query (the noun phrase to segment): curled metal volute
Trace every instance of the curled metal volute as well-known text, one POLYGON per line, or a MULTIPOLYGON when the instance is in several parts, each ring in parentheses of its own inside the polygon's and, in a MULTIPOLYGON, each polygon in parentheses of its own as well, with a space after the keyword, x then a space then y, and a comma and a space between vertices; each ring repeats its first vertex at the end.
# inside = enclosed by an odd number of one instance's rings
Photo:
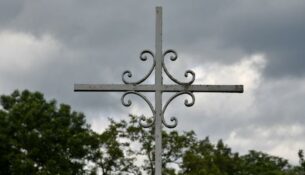
POLYGON ((140 126, 144 127, 145 128, 150 127, 154 124, 155 120, 155 111, 153 105, 151 103, 145 96, 138 92, 133 91, 129 91, 127 92, 126 92, 122 95, 121 100, 122 104, 127 107, 131 106, 132 103, 130 99, 129 98, 126 102, 126 96, 130 94, 132 94, 136 95, 140 97, 146 102, 150 109, 153 115, 151 122, 148 122, 148 119, 143 116, 140 117, 139 122, 140 126), (144 123, 145 122, 147 123, 144 123))
POLYGON ((142 61, 146 61, 147 59, 147 54, 151 56, 153 59, 154 57, 154 55, 152 51, 148 50, 143 50, 140 54, 140 58, 142 61))
POLYGON ((165 64, 164 58, 165 60, 166 55, 171 54, 170 59, 171 61, 175 61, 178 57, 177 52, 171 49, 166 51, 165 51, 163 55, 162 64, 162 68, 163 66, 164 71, 169 78, 174 82, 180 85, 191 85, 195 80, 195 73, 191 70, 187 70, 184 75, 187 78, 190 74, 191 76, 191 80, 186 82, 182 82, 173 77, 169 72, 165 64))
POLYGON ((193 93, 185 91, 182 92, 179 92, 174 95, 170 98, 169 99, 165 104, 164 108, 163 106, 162 115, 163 113, 162 118, 162 122, 166 127, 171 128, 175 128, 177 125, 178 121, 176 117, 172 117, 171 116, 170 121, 174 123, 172 124, 168 124, 165 120, 165 119, 164 115, 167 108, 170 103, 177 97, 184 94, 189 95, 191 98, 191 102, 190 102, 186 99, 184 102, 185 106, 189 107, 194 105, 195 101, 195 97, 194 97, 193 93))
POLYGON ((127 107, 131 106, 132 103, 130 99, 128 99, 126 103, 125 98, 129 93, 127 92, 123 94, 121 98, 121 103, 125 106, 127 107))
POLYGON ((170 59, 171 61, 175 61, 178 57, 178 55, 176 51, 171 49, 167 50, 166 50, 163 55, 164 58, 166 56, 164 55, 171 54, 170 59))
POLYGON ((152 120, 148 121, 150 120, 148 119, 143 115, 142 115, 139 120, 139 125, 144 128, 148 128, 153 126, 152 125, 155 123, 155 118, 153 115, 152 120))
POLYGON ((195 80, 195 73, 191 70, 187 70, 184 75, 187 79, 188 75, 191 75, 192 77, 192 79, 188 82, 185 84, 189 84, 189 85, 193 83, 195 80))
POLYGON ((192 100, 191 101, 190 103, 187 99, 184 101, 185 106, 189 107, 193 106, 195 102, 195 98, 193 94, 192 93, 188 93, 188 95, 190 95, 192 100))
POLYGON ((178 119, 176 117, 172 116, 170 119, 170 120, 172 123, 173 124, 168 124, 163 118, 162 123, 168 128, 175 128, 176 127, 178 123, 178 119))
POLYGON ((130 78, 132 77, 132 74, 130 70, 127 70, 123 72, 122 76, 122 80, 125 81, 124 78, 125 74, 126 75, 130 78))
POLYGON ((127 70, 122 73, 122 81, 126 84, 139 84, 143 82, 150 76, 154 69, 156 63, 154 55, 152 51, 148 50, 143 50, 140 54, 140 60, 145 61, 147 61, 148 57, 147 55, 150 55, 150 59, 151 58, 153 59, 153 63, 150 69, 146 75, 144 77, 137 81, 130 81, 126 80, 126 75, 129 78, 131 78, 133 75, 130 70, 127 70))

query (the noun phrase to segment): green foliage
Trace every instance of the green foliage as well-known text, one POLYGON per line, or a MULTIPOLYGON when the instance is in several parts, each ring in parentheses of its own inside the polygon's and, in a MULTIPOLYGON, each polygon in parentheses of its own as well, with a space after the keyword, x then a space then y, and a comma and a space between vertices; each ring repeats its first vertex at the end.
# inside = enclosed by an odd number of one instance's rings
POLYGON ((243 161, 243 174, 252 174, 271 175, 285 175, 286 171, 289 167, 288 161, 284 159, 277 157, 268 155, 264 153, 251 150, 248 154, 241 157, 243 161))
POLYGON ((239 174, 239 170, 240 160, 237 153, 232 153, 230 148, 223 144, 222 140, 219 141, 216 146, 210 143, 209 138, 205 138, 204 140, 200 140, 196 142, 189 149, 183 157, 183 163, 181 167, 182 169, 180 174, 193 175, 197 174, 208 175, 235 175, 239 174))
POLYGON ((92 149, 96 149, 98 145, 98 141, 85 121, 85 117, 82 113, 78 113, 71 110, 70 106, 62 104, 57 108, 55 100, 50 101, 46 101, 41 93, 35 92, 33 93, 26 90, 22 92, 15 91, 9 96, 1 95, 1 104, 3 108, 0 112, 0 122, 1 126, 0 133, 1 148, 0 167, 0 174, 85 174, 84 167, 90 156, 92 149))
POLYGON ((303 150, 299 150, 298 154, 299 158, 299 163, 300 165, 293 168, 293 172, 294 172, 298 175, 304 175, 305 173, 305 165, 304 154, 303 150))
MULTIPOLYGON (((154 159, 155 161, 154 152, 154 145, 155 147, 154 138, 154 127, 149 128, 145 129, 139 126, 138 121, 138 117, 130 115, 129 121, 122 120, 122 121, 116 123, 112 121, 116 126, 120 126, 123 134, 120 136, 123 138, 128 138, 130 142, 137 145, 139 148, 131 150, 127 150, 134 155, 136 155, 144 157, 144 164, 139 167, 148 174, 154 174, 154 159)), ((166 175, 175 175, 175 169, 171 168, 170 165, 176 165, 180 166, 182 162, 181 158, 185 151, 195 140, 195 134, 193 131, 189 132, 185 132, 181 134, 176 131, 167 132, 163 131, 162 134, 163 141, 162 145, 163 149, 162 162, 163 171, 162 173, 166 175)))
POLYGON ((305 171, 305 163, 304 154, 303 150, 299 150, 298 154, 301 168, 305 171))
MULTIPOLYGON (((304 175, 305 171, 301 168, 304 163, 304 156, 302 151, 299 152, 300 162, 300 166, 293 166, 288 163, 288 161, 282 158, 251 150, 248 154, 241 156, 237 153, 232 152, 231 149, 220 140, 215 144, 211 143, 208 137, 202 140, 198 139, 193 131, 180 133, 176 131, 167 132, 163 131, 162 133, 163 145, 162 164, 163 170, 162 174, 167 175, 304 175), (172 167, 175 165, 176 169, 172 167)), ((144 164, 140 167, 148 174, 154 175, 154 127, 146 129, 139 127, 138 122, 138 117, 131 115, 129 121, 112 122, 121 128, 124 138, 130 139, 129 143, 133 143, 137 142, 139 149, 129 150, 135 155, 141 155, 145 157, 144 164)))
POLYGON ((122 125, 111 120, 110 119, 111 123, 106 130, 98 136, 99 140, 99 148, 94 154, 93 161, 96 165, 95 169, 101 169, 103 175, 112 175, 117 174, 128 173, 139 174, 139 168, 134 165, 135 158, 131 156, 127 158, 125 150, 128 151, 130 143, 126 142, 119 142, 119 138, 126 138, 122 129, 122 125))
MULTIPOLYGON (((10 95, 4 95, 0 97, 0 127, 0 175, 10 175, 35 174, 40 175, 57 174, 64 175, 85 174, 96 175, 98 171, 105 175, 116 175, 131 174, 135 175, 154 174, 154 127, 145 129, 139 126, 137 116, 130 115, 128 120, 115 121, 110 119, 110 125, 100 134, 94 132, 86 122, 83 114, 71 110, 70 106, 64 104, 56 105, 56 100, 46 101, 40 92, 30 92, 26 90, 21 92, 15 91, 10 95)), ((247 154, 242 156, 233 152, 221 139, 215 144, 211 143, 208 137, 202 140, 197 138, 193 131, 185 132, 178 132, 173 130, 169 132, 162 131, 163 149, 162 159, 163 175, 305 175, 305 163, 303 149, 298 152, 300 165, 294 166, 290 165, 287 160, 261 152, 252 150, 247 154)))

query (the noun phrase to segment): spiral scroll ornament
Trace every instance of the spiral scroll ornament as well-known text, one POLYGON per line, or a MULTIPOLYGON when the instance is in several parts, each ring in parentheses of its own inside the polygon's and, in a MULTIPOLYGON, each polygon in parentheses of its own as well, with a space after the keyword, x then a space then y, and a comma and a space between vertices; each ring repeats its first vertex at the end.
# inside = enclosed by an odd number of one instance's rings
POLYGON ((174 123, 171 124, 167 123, 164 116, 166 110, 169 104, 177 97, 181 95, 189 95, 191 97, 191 101, 189 102, 186 98, 184 102, 184 103, 186 107, 190 107, 194 105, 195 101, 195 97, 194 97, 193 93, 185 91, 181 92, 179 92, 174 95, 168 100, 163 108, 162 113, 163 114, 162 117, 162 123, 168 128, 175 128, 177 126, 178 122, 177 118, 173 116, 173 117, 170 118, 170 121, 174 123))
POLYGON ((150 102, 145 96, 140 93, 133 91, 130 91, 126 92, 122 95, 121 100, 122 104, 126 107, 128 107, 132 105, 132 101, 129 99, 128 98, 126 102, 126 96, 130 94, 133 94, 138 96, 142 98, 148 105, 152 112, 153 116, 151 120, 147 119, 146 117, 142 115, 139 120, 139 125, 145 128, 151 127, 154 124, 155 120, 155 111, 153 106, 150 102))
POLYGON ((187 82, 182 82, 173 77, 169 72, 165 64, 164 60, 166 57, 166 55, 170 55, 170 60, 172 61, 176 61, 178 57, 177 52, 171 49, 170 49, 166 51, 165 51, 163 55, 162 64, 164 70, 166 74, 171 80, 180 85, 191 85, 195 80, 195 73, 191 70, 186 70, 184 76, 187 78, 190 74, 191 76, 191 80, 187 82))
POLYGON ((131 78, 133 75, 131 71, 129 70, 124 71, 122 75, 122 81, 126 84, 141 84, 143 82, 150 76, 154 69, 156 62, 155 57, 152 51, 148 50, 145 50, 140 53, 140 60, 145 61, 147 61, 148 58, 152 58, 153 59, 153 63, 149 71, 144 77, 137 81, 132 81, 126 80, 126 77, 131 78))
MULTIPOLYGON (((139 125, 145 128, 151 127, 155 123, 156 117, 156 112, 153 106, 149 100, 145 96, 140 93, 136 91, 128 91, 123 94, 121 100, 122 104, 127 107, 131 106, 132 104, 131 100, 125 97, 131 94, 136 95, 143 99, 147 104, 152 111, 153 117, 149 119, 142 115, 139 119, 139 125)), ((187 79, 191 75, 191 80, 183 82, 178 80, 174 78, 172 74, 170 74, 165 64, 165 58, 169 58, 172 61, 176 61, 178 57, 177 52, 171 49, 169 49, 163 53, 161 61, 162 67, 165 73, 171 80, 179 85, 188 86, 192 84, 195 80, 195 73, 189 69, 185 71, 184 75, 187 79)), ((149 58, 153 60, 153 64, 148 72, 144 77, 137 81, 127 80, 133 77, 133 73, 129 70, 124 71, 122 75, 122 81, 126 84, 136 85, 140 84, 146 80, 150 76, 154 70, 156 65, 156 60, 155 56, 151 50, 145 50, 140 53, 140 60, 145 61, 149 58)), ((192 92, 184 91, 177 93, 171 97, 169 99, 165 104, 160 112, 162 113, 161 118, 162 122, 166 128, 174 128, 178 125, 178 121, 176 117, 170 117, 169 122, 165 120, 164 114, 169 104, 177 97, 181 95, 187 95, 191 97, 191 101, 185 100, 184 104, 188 107, 192 106, 195 102, 195 98, 192 92)))

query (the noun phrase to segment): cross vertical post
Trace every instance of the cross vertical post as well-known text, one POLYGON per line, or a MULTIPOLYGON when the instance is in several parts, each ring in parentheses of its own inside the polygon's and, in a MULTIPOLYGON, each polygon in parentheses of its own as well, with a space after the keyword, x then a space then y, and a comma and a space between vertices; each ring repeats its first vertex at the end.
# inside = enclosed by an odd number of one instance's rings
POLYGON ((169 124, 165 119, 164 114, 169 104, 177 97, 181 95, 188 95, 191 99, 191 101, 185 100, 185 106, 190 107, 194 105, 195 99, 194 92, 226 93, 243 93, 243 85, 193 85, 195 78, 195 73, 190 70, 185 71, 184 75, 186 78, 191 75, 191 80, 187 81, 180 81, 172 76, 166 66, 164 61, 167 57, 172 61, 177 60, 178 56, 175 50, 170 49, 163 52, 162 47, 162 7, 156 7, 155 46, 155 53, 149 50, 145 50, 140 53, 140 59, 143 61, 152 60, 152 66, 146 75, 138 81, 127 80, 133 77, 132 71, 127 70, 123 72, 122 77, 123 84, 74 84, 74 91, 79 92, 124 92, 121 98, 121 101, 124 106, 128 107, 132 105, 131 100, 125 98, 130 94, 139 96, 148 106, 152 113, 152 117, 149 121, 145 116, 141 116, 139 120, 139 126, 146 128, 155 126, 155 164, 154 175, 162 175, 162 124, 168 128, 175 128, 178 123, 177 117, 171 117, 169 124), (142 92, 155 92, 155 105, 152 105, 150 101, 142 92), (162 103, 162 92, 175 92, 175 94, 166 101, 164 105, 162 103), (142 84, 151 74, 155 69, 155 84, 142 84), (166 76, 176 84, 163 84, 163 78, 162 76, 163 70, 166 76))
POLYGON ((156 11, 156 22, 155 49, 155 57, 156 61, 155 76, 155 83, 156 87, 155 98, 155 147, 155 175, 161 175, 162 165, 162 120, 163 116, 162 109, 162 93, 161 88, 163 84, 162 71, 162 18, 162 8, 157 6, 156 11))

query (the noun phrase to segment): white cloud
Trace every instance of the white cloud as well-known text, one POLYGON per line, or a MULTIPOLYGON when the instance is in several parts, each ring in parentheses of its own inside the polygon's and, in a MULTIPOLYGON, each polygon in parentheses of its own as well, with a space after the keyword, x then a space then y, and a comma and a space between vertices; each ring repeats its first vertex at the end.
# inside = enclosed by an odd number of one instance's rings
POLYGON ((262 75, 262 71, 266 64, 266 60, 264 55, 258 54, 241 59, 241 61, 231 65, 223 65, 215 63, 207 64, 203 66, 199 66, 194 69, 198 78, 197 79, 197 83, 204 84, 240 84, 244 85, 244 94, 223 94, 225 93, 217 94, 207 94, 197 95, 195 109, 196 113, 205 113, 205 118, 215 118, 219 117, 227 119, 231 117, 235 120, 239 118, 248 118, 255 115, 256 111, 255 93, 263 80, 262 75), (205 106, 203 108, 199 106, 205 106))
POLYGON ((297 153, 299 149, 304 148, 305 144, 305 140, 301 139, 305 131, 303 126, 299 124, 289 125, 282 125, 262 126, 258 126, 254 124, 253 125, 242 127, 244 128, 239 128, 231 132, 229 136, 226 140, 227 144, 234 148, 235 151, 238 151, 244 154, 249 150, 253 149, 266 152, 270 154, 288 159, 291 163, 296 164, 298 163, 297 153))
POLYGON ((91 129, 92 129, 96 132, 100 133, 104 132, 107 127, 110 123, 108 119, 109 118, 103 117, 99 117, 105 115, 102 113, 93 113, 89 111, 85 114, 88 116, 94 116, 96 117, 87 118, 89 124, 90 122, 91 129))
MULTIPOLYGON (((304 78, 263 79, 262 72, 267 63, 266 59, 264 55, 259 54, 243 58, 240 62, 229 65, 223 65, 214 63, 196 67, 195 71, 198 78, 196 83, 205 84, 243 84, 245 91, 243 94, 211 94, 197 95, 196 104, 190 112, 194 114, 191 120, 184 120, 186 128, 195 129, 201 138, 207 135, 212 136, 212 140, 224 139, 226 143, 236 151, 244 153, 251 149, 259 150, 274 155, 286 158, 292 163, 297 164, 298 160, 297 155, 297 150, 305 148, 305 142, 302 138, 305 133, 304 119, 304 108, 300 105, 295 105, 305 103, 304 97, 305 93, 304 78)), ((177 111, 176 113, 181 115, 181 111, 177 111)))
MULTIPOLYGON (((24 32, 3 30, 0 33, 0 92, 9 94, 15 89, 23 89, 38 90, 44 92, 43 86, 46 86, 46 83, 58 68, 58 67, 51 65, 56 61, 63 65, 67 59, 63 60, 58 60, 66 56, 68 50, 64 48, 62 44, 55 38, 47 33, 40 36, 36 36, 29 33, 24 32)), ((61 78, 57 76, 57 79, 61 78)))
POLYGON ((59 52, 61 45, 51 36, 46 34, 38 38, 28 33, 7 31, 2 31, 0 34, 0 72, 23 72, 30 71, 38 67, 42 64, 46 64, 51 58, 52 60, 52 55, 59 52))

